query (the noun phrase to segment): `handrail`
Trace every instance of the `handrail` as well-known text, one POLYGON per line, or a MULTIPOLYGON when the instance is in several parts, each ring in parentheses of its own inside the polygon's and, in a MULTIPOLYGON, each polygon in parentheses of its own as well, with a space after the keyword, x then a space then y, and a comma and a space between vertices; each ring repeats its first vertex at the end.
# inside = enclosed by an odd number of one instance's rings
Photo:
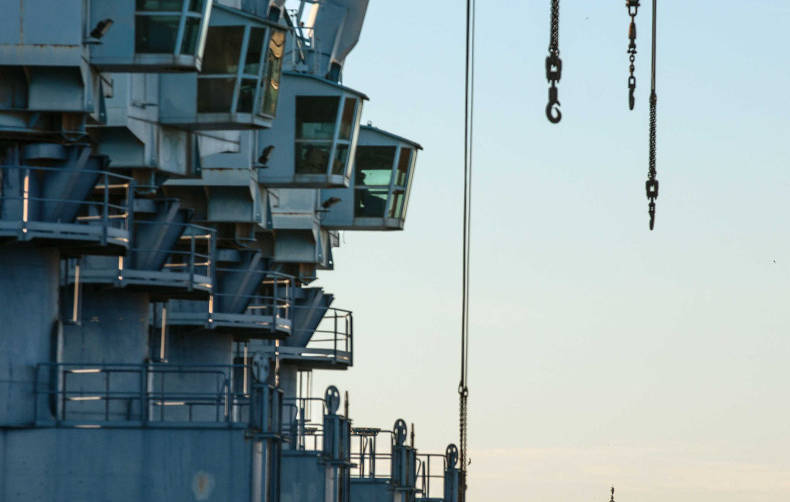
MULTIPOLYGON (((83 280, 89 282, 97 277, 104 279, 105 275, 114 280, 125 281, 138 278, 141 272, 164 274, 164 280, 184 282, 184 287, 191 291, 197 282, 199 286, 209 291, 213 288, 214 280, 216 230, 190 223, 146 221, 138 220, 133 224, 137 227, 147 225, 169 227, 181 227, 176 246, 169 248, 159 248, 143 247, 132 245, 128 250, 124 259, 106 261, 102 262, 94 260, 83 265, 83 280), (198 250, 199 245, 203 248, 198 250)), ((78 263, 75 261, 70 264, 70 273, 74 279, 74 266, 78 263)), ((136 237, 132 242, 138 242, 136 237)))
MULTIPOLYGON (((63 167, 53 167, 10 165, 0 165, 0 224, 10 221, 14 222, 15 228, 9 228, 7 224, 2 225, 4 231, 19 229, 21 238, 29 239, 46 229, 49 236, 53 233, 52 225, 71 225, 86 228, 97 223, 101 223, 101 231, 93 232, 103 245, 108 241, 108 228, 114 228, 129 232, 133 218, 130 209, 133 205, 135 183, 132 178, 104 171, 63 167), (47 174, 71 174, 86 177, 81 181, 93 184, 83 187, 84 199, 76 199, 65 197, 44 197, 39 193, 46 190, 43 177, 47 174), (16 173, 18 178, 10 177, 12 173, 16 173), (90 181, 91 177, 95 177, 95 182, 90 181)), ((128 245, 128 237, 124 240, 128 245)))
MULTIPOLYGON (((337 308, 329 308, 315 330, 293 328, 292 333, 313 333, 313 335, 305 346, 296 346, 281 344, 277 347, 273 345, 267 346, 262 350, 270 356, 276 354, 285 359, 291 358, 318 361, 326 361, 336 364, 353 365, 353 315, 351 311, 337 308)), ((314 307, 302 305, 294 305, 293 309, 313 309, 314 307)))
POLYGON ((230 426, 247 423, 252 394, 233 390, 234 371, 250 371, 250 365, 186 365, 155 363, 140 364, 120 363, 41 363, 36 366, 35 401, 38 408, 41 395, 47 397, 56 422, 114 422, 220 424, 230 426))
POLYGON ((445 472, 447 468, 447 462, 445 454, 431 453, 418 453, 417 456, 416 492, 421 494, 420 498, 427 499, 444 499, 444 482, 445 472), (435 466, 439 466, 441 470, 437 474, 435 466), (437 482, 432 483, 432 480, 442 480, 437 482))

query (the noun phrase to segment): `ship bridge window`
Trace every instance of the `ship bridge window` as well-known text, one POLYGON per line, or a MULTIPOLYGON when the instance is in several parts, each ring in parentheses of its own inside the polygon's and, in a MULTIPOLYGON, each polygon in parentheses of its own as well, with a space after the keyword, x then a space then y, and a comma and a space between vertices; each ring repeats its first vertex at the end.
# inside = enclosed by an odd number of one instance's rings
POLYGON ((209 28, 202 72, 198 76, 198 113, 244 114, 273 115, 275 110, 281 70, 281 61, 284 43, 284 33, 280 30, 274 30, 246 25, 237 26, 213 26, 209 28), (272 37, 267 37, 267 32, 272 33, 272 37))
POLYGON ((409 181, 409 175, 414 157, 412 148, 389 146, 358 146, 356 160, 355 194, 354 217, 402 218, 404 213, 409 181))
POLYGON ((345 175, 349 165, 349 156, 353 135, 358 119, 358 99, 346 96, 341 103, 341 96, 296 96, 295 174, 345 175))
POLYGON ((204 14, 209 0, 136 0, 135 25, 135 49, 137 53, 146 54, 179 54, 195 56, 201 46, 201 28, 204 23, 204 14))

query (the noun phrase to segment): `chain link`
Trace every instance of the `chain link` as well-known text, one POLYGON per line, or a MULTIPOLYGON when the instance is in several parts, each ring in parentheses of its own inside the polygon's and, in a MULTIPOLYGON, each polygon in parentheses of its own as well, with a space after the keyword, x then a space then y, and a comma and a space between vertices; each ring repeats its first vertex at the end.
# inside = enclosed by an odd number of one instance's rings
POLYGON ((636 42, 637 35, 636 24, 636 18, 640 4, 639 0, 626 0, 626 5, 628 13, 631 18, 629 30, 629 43, 627 52, 629 55, 629 76, 628 80, 629 98, 629 109, 633 111, 635 104, 635 100, 636 78, 634 74, 635 70, 635 63, 637 51, 636 42))
POLYGON ((648 178, 646 182, 646 194, 649 201, 650 230, 653 230, 655 221, 655 201, 658 197, 659 183, 656 178, 657 174, 656 167, 656 131, 657 119, 656 115, 657 101, 657 95, 654 90, 650 96, 649 138, 649 165, 648 178))

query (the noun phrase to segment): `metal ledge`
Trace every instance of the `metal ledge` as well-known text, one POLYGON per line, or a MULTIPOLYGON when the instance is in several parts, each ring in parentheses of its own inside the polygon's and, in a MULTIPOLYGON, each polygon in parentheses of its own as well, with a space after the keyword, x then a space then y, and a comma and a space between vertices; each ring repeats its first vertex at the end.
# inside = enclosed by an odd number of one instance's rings
POLYGON ((291 333, 291 320, 277 317, 262 315, 218 313, 193 313, 170 311, 167 318, 167 326, 183 326, 198 327, 210 330, 219 330, 248 338, 269 339, 280 339, 287 338, 291 333), (273 328, 272 322, 276 323, 273 328))
MULTIPOLYGON (((177 299, 207 299, 213 290, 212 280, 209 276, 194 274, 190 277, 190 273, 152 270, 145 270, 125 269, 120 271, 116 269, 91 269, 86 267, 81 270, 79 282, 89 284, 112 284, 119 288, 140 289, 151 293, 153 297, 159 301, 170 298, 177 299)), ((74 279, 73 271, 70 271, 69 278, 72 283, 74 279)))
MULTIPOLYGON (((350 352, 331 349, 323 349, 304 347, 297 347, 279 346, 279 358, 281 362, 297 363, 295 365, 305 369, 345 370, 353 365, 353 354, 350 352)), ((275 347, 267 347, 263 353, 268 355, 274 358, 275 351, 275 347)))
POLYGON ((83 246, 87 243, 95 243, 104 246, 113 246, 125 250, 129 248, 129 232, 124 229, 74 223, 44 222, 32 221, 24 223, 17 220, 12 221, 0 220, 0 237, 8 237, 23 242, 34 240, 43 240, 63 242, 65 244, 76 244, 83 246))

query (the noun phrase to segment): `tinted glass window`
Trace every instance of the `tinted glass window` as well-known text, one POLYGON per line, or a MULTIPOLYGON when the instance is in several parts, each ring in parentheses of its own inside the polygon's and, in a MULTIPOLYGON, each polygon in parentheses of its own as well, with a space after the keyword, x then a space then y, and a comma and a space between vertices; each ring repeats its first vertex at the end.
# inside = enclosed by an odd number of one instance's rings
POLYGON ((402 216, 403 205, 404 197, 404 191, 401 189, 396 189, 393 193, 393 201, 389 213, 389 218, 401 218, 402 216))
POLYGON ((244 31, 244 27, 240 26, 219 26, 209 28, 207 37, 202 70, 202 74, 236 74, 240 58, 244 31))
POLYGON ((136 16, 135 29, 135 50, 139 53, 173 53, 175 48, 175 43, 178 30, 179 20, 179 16, 136 16))
POLYGON ((198 79, 198 113, 230 113, 236 78, 211 78, 209 79, 198 79))
POLYGON ((186 18, 185 29, 182 42, 181 54, 194 55, 196 50, 198 38, 200 30, 200 26, 201 18, 186 18))
POLYGON ((260 68, 265 32, 265 30, 260 28, 252 28, 251 30, 243 73, 257 76, 259 72, 260 68))
POLYGON ((343 115, 341 119, 339 139, 350 140, 355 119, 356 99, 350 98, 346 98, 343 111, 343 115))
POLYGON ((248 79, 244 79, 241 84, 236 111, 240 113, 252 113, 253 107, 253 103, 257 86, 257 80, 248 79))
POLYGON ((411 161, 413 150, 409 148, 401 148, 400 157, 398 163, 395 184, 401 186, 405 185, 407 181, 409 168, 411 164, 411 161))
MULTIPOLYGON (((182 10, 183 0, 136 0, 136 7, 138 11, 174 11, 179 12, 182 10)), ((192 2, 195 3, 195 0, 192 2)))
POLYGON ((355 217, 377 217, 381 218, 385 216, 388 193, 388 189, 357 189, 355 192, 355 217))
POLYGON ((358 146, 356 157, 356 174, 355 185, 382 185, 389 186, 392 173, 392 169, 396 148, 391 146, 358 146))
POLYGON ((345 173, 348 160, 349 145, 339 144, 336 149, 335 159, 332 166, 332 174, 341 175, 345 173))
POLYGON ((295 172, 298 174, 326 174, 328 168, 328 164, 331 147, 329 143, 320 143, 316 144, 310 143, 297 143, 295 150, 295 172))
POLYGON ((323 97, 301 96, 296 98, 296 139, 323 139, 330 140, 333 138, 339 103, 339 97, 323 97))

